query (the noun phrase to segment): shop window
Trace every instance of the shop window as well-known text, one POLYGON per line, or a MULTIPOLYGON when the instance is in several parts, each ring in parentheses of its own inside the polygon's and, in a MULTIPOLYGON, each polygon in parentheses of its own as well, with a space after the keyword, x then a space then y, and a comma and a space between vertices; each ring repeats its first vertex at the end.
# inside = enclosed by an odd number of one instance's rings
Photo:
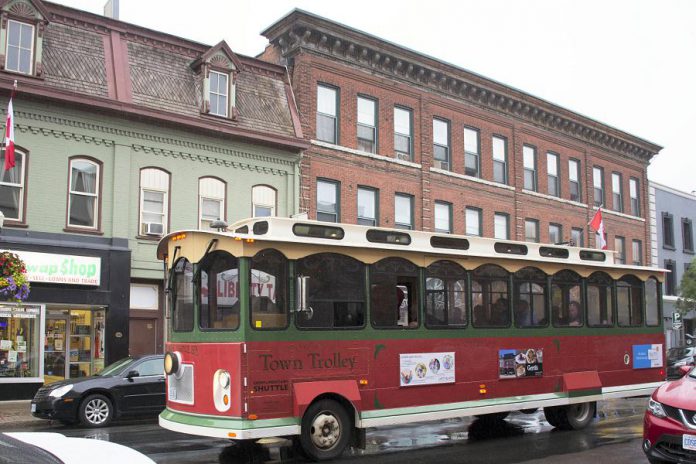
POLYGON ((564 270, 558 272, 551 277, 551 309, 554 325, 560 327, 578 327, 584 325, 584 302, 582 293, 581 280, 580 276, 572 271, 564 270))
POLYGON ((467 291, 466 272, 462 267, 452 261, 438 261, 427 267, 426 272, 425 305, 426 317, 426 326, 435 328, 458 327, 467 326, 467 291))
POLYGON ((159 310, 159 285, 131 283, 130 288, 130 309, 149 310, 159 310))
POLYGON ((250 280, 249 285, 251 323, 252 327, 259 330, 270 329, 279 329, 287 327, 288 323, 287 284, 287 260, 283 254, 275 250, 270 249, 258 252, 251 260, 250 280))
POLYGON ((625 276, 616 282, 617 294, 617 315, 619 326, 639 326, 643 324, 643 294, 642 296, 643 287, 642 282, 632 276, 625 276))
MULTIPOLYGON (((24 222, 24 211, 26 172, 26 155, 18 150, 15 150, 15 166, 7 170, 3 169, 0 175, 0 210, 3 214, 5 218, 5 224, 16 222, 20 223, 24 222)), ((4 165, 5 152, 3 151, 0 160, 0 165, 4 165)))
POLYGON ((140 171, 140 207, 139 236, 158 237, 167 233, 168 227, 169 194, 170 184, 170 174, 162 169, 154 168, 145 168, 140 171))
POLYGON ((199 264, 200 300, 199 325, 203 329, 217 329, 236 330, 239 326, 239 270, 238 259, 225 251, 214 251, 205 256, 199 264))
POLYGON ((308 277, 307 290, 307 303, 313 310, 313 315, 311 319, 299 314, 295 317, 296 325, 301 328, 346 328, 346 329, 363 327, 365 323, 365 265, 361 262, 348 256, 330 253, 319 253, 298 260, 296 269, 297 275, 308 277))
POLYGON ((256 185, 252 187, 252 213, 253 217, 268 217, 276 215, 276 203, 277 193, 275 189, 264 185, 256 185))
POLYGON ((413 328, 418 327, 419 301, 419 274, 418 267, 408 260, 401 258, 385 258, 370 266, 370 278, 371 318, 373 326, 380 328, 413 328))
POLYGON ((99 214, 100 200, 99 196, 100 188, 100 173, 101 163, 83 158, 72 158, 70 161, 69 198, 67 226, 82 229, 97 229, 99 226, 99 214))
POLYGON ((39 306, 25 305, 20 307, 4 303, 0 308, 0 379, 7 378, 20 378, 39 377, 40 337, 41 308, 39 306))
POLYGON ((548 325, 548 316, 546 304, 547 287, 546 274, 537 268, 527 267, 518 271, 513 274, 513 289, 514 293, 513 306, 513 310, 516 327, 536 327, 548 325))
POLYGON ((510 323, 509 282, 509 273, 501 267, 494 265, 484 265, 474 270, 472 277, 472 319, 475 327, 508 327, 510 323))
POLYGON ((172 270, 171 279, 171 290, 170 294, 171 302, 170 306, 172 311, 172 327, 174 331, 191 331, 193 328, 194 312, 193 297, 194 292, 193 285, 193 266, 187 259, 182 258, 177 261, 172 270))
POLYGON ((215 220, 226 220, 226 183, 216 178, 210 177, 199 178, 199 229, 206 230, 212 229, 211 225, 215 220))
POLYGON ((613 280, 608 274, 601 272, 594 272, 587 280, 587 322, 590 327, 612 327, 614 322, 613 285, 613 280))

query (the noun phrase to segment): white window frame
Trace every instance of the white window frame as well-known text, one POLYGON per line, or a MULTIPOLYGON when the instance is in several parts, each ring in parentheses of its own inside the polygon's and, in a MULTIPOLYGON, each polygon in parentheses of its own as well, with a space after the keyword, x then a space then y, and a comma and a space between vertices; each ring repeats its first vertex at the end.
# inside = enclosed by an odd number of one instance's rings
POLYGON ((509 240, 509 215, 504 213, 494 213, 494 239, 509 240), (499 233, 501 232, 500 228, 504 226, 504 233, 499 233), (504 221, 504 224, 501 222, 504 221))
POLYGON ((98 230, 99 224, 100 201, 99 192, 100 194, 101 165, 94 161, 86 158, 76 157, 69 160, 69 170, 68 189, 69 193, 68 198, 67 227, 87 230, 98 230), (74 162, 84 162, 96 166, 95 193, 81 192, 72 190, 73 167, 74 162), (93 218, 94 224, 91 226, 84 226, 76 224, 71 224, 70 221, 72 202, 73 195, 89 197, 95 198, 93 210, 93 218))
POLYGON ((9 19, 7 23, 6 35, 5 62, 5 69, 10 71, 27 75, 32 75, 34 66, 35 42, 35 25, 20 21, 9 19), (12 24, 17 24, 20 28, 20 43, 16 47, 22 50, 21 43, 21 27, 26 26, 31 28, 31 39, 29 64, 29 68, 28 72, 23 72, 21 69, 21 52, 19 55, 17 64, 19 69, 12 69, 8 67, 8 62, 10 43, 10 28, 12 24))
POLYGON ((537 151, 535 147, 528 145, 523 145, 523 168, 524 173, 523 184, 524 189, 531 191, 538 191, 537 162, 537 151), (531 187, 527 182, 527 174, 531 175, 531 187))
POLYGON ((359 150, 371 153, 377 153, 377 134, 378 104, 376 99, 358 94, 356 107, 357 111, 357 123, 356 132, 357 146, 359 150), (362 127, 371 131, 371 140, 360 137, 360 128, 362 127), (371 116, 371 121, 368 121, 369 118, 368 111, 372 112, 371 116), (371 147, 364 146, 361 144, 371 144, 371 147), (364 118, 368 115, 368 119, 364 118))
POLYGON ((395 138, 394 145, 395 152, 398 158, 404 158, 410 161, 413 157, 412 138, 412 126, 413 114, 412 110, 404 107, 396 106, 394 108, 394 134, 395 138), (407 133, 402 132, 397 125, 397 114, 400 112, 404 113, 407 117, 408 125, 408 129, 407 133), (396 149, 397 144, 396 141, 397 137, 403 137, 407 139, 408 145, 408 152, 403 152, 396 149))
POLYGON ((225 220, 226 202, 226 184, 219 179, 212 177, 203 177, 199 179, 199 201, 198 228, 201 230, 211 230, 209 229, 204 229, 204 222, 211 223, 216 220, 225 220), (211 220, 203 217, 203 204, 205 200, 213 201, 218 203, 218 212, 215 218, 211 220), (204 189, 209 191, 209 188, 205 186, 206 183, 210 183, 223 192, 217 194, 203 193, 204 189))
POLYGON ((464 170, 465 174, 474 177, 481 178, 480 139, 480 130, 472 127, 464 127, 464 145, 465 149, 464 162, 464 170), (473 160, 475 167, 468 167, 468 160, 473 160))
POLYGON ((321 84, 317 84, 317 118, 315 130, 315 135, 318 140, 333 144, 338 144, 339 134, 339 120, 338 116, 340 105, 338 88, 329 85, 321 84), (330 118, 333 120, 333 139, 329 140, 320 138, 318 132, 318 122, 320 116, 330 118), (321 111, 320 112, 321 105, 320 99, 322 95, 322 90, 333 93, 333 114, 321 111))
POLYGON ((321 178, 317 179, 316 188, 317 188, 316 195, 317 221, 332 222, 336 223, 340 222, 340 182, 334 180, 321 178), (324 184, 328 186, 332 186, 334 194, 334 200, 335 212, 323 211, 319 209, 319 204, 320 184, 324 184), (321 219, 319 218, 319 214, 330 215, 334 216, 333 220, 321 219))
POLYGON ((548 178, 547 186, 548 190, 547 193, 552 196, 557 197, 561 197, 560 178, 560 157, 557 153, 551 152, 547 152, 547 180, 548 178), (552 188, 556 190, 552 193, 552 188))
POLYGON ((230 101, 230 89, 231 75, 228 73, 221 72, 213 70, 209 70, 209 102, 210 102, 209 114, 222 117, 228 117, 229 113, 230 101), (225 104, 224 107, 224 114, 217 112, 213 112, 212 105, 212 96, 220 97, 224 97, 225 104), (219 76, 217 81, 220 82, 220 77, 224 77, 227 84, 224 88, 225 92, 224 94, 219 92, 220 88, 219 84, 216 92, 212 88, 212 79, 210 79, 210 76, 215 75, 214 74, 219 76))
POLYGON ((492 138, 492 148, 493 170, 493 180, 498 183, 507 184, 508 180, 507 153, 507 140, 505 137, 494 135, 492 138), (496 178, 495 167, 498 165, 502 166, 503 174, 503 178, 501 179, 496 178))
POLYGON ((482 236, 482 211, 480 208, 472 207, 466 207, 465 212, 465 229, 466 235, 478 236, 482 236), (474 222, 474 217, 475 219, 475 225, 474 222))
POLYGON ((450 122, 451 121, 439 118, 433 118, 433 159, 434 167, 446 170, 451 170, 450 139, 450 122), (436 147, 443 149, 445 153, 445 159, 435 158, 436 147), (444 141, 442 137, 438 137, 437 127, 443 128, 444 132, 444 141))
POLYGON ((451 203, 442 201, 434 201, 434 228, 435 232, 442 233, 452 233, 452 212, 453 208, 451 203), (437 227, 440 226, 445 225, 445 227, 437 227))
POLYGON ((414 225, 414 197, 408 194, 396 193, 395 196, 395 206, 394 223, 396 228, 412 230, 415 226, 414 225), (408 205, 408 215, 409 221, 408 223, 401 221, 397 220, 403 212, 399 210, 399 202, 400 198, 403 201, 407 201, 408 205))
POLYGON ((257 215, 257 207, 270 208, 271 212, 270 217, 276 216, 277 202, 277 190, 267 185, 256 185, 252 187, 252 217, 264 217, 257 215), (258 194, 260 196, 264 196, 262 195, 268 191, 272 192, 273 199, 273 203, 266 203, 262 201, 257 201, 257 192, 263 192, 258 194))
POLYGON ((371 187, 363 186, 359 186, 357 196, 357 224, 363 225, 378 226, 378 215, 379 207, 378 209, 379 201, 379 190, 371 187), (361 195, 361 191, 368 195, 368 193, 373 195, 373 204, 371 205, 374 211, 374 217, 364 216, 360 216, 361 204, 361 196, 364 200, 366 198, 361 195))
MULTIPOLYGON (((15 160, 21 158, 21 171, 19 174, 19 183, 5 182, 1 180, 3 176, 0 176, 0 186, 12 188, 19 190, 17 210, 18 214, 17 218, 12 217, 7 214, 6 211, 2 211, 6 221, 10 221, 23 222, 24 218, 25 172, 26 174, 26 154, 16 149, 15 154, 15 160)), ((4 162, 4 153, 0 160, 4 162)))
POLYGON ((580 160, 570 158, 568 161, 569 191, 568 195, 571 200, 579 202, 582 200, 582 187, 580 179, 581 175, 580 171, 581 167, 580 160), (577 198, 573 198, 573 186, 575 186, 577 190, 577 198))
POLYGON ((149 235, 144 232, 143 226, 145 222, 143 217, 146 212, 144 210, 145 192, 163 193, 162 202, 162 212, 147 212, 149 214, 161 215, 162 219, 162 234, 158 236, 166 235, 168 231, 169 196, 170 180, 170 174, 165 170, 152 167, 154 168, 145 168, 140 170, 140 187, 139 210, 138 232, 138 236, 142 237, 149 236, 157 236, 159 235, 149 234, 149 235), (143 175, 145 175, 147 171, 151 171, 160 173, 166 176, 166 187, 159 186, 143 185, 143 175))

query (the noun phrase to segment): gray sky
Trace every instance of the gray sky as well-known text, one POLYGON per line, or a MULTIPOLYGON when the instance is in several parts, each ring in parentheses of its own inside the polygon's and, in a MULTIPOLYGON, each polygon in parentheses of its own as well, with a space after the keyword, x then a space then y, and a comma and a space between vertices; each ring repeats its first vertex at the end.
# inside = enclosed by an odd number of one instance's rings
MULTIPOLYGON (((456 65, 519 89, 665 147, 649 166, 649 179, 689 192, 696 190, 696 143, 688 139, 696 130, 696 1, 688 0, 429 0, 371 1, 281 0, 120 0, 120 20, 212 45, 224 39, 235 52, 253 57, 263 50, 267 42, 259 33, 294 8, 300 8, 456 65)), ((101 15, 106 0, 53 0, 59 3, 101 15)))

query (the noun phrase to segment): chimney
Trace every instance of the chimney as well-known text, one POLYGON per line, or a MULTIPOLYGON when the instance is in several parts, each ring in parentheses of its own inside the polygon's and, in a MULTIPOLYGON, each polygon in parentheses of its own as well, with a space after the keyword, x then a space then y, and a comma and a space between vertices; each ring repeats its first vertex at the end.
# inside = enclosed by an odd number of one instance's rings
POLYGON ((119 0, 108 0, 104 7, 104 16, 117 20, 119 19, 119 0))

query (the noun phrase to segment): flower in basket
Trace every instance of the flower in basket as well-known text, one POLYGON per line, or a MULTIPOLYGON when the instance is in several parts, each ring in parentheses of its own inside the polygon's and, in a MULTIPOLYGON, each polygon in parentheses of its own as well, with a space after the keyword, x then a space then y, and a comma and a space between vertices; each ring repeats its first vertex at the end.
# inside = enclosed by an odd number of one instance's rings
POLYGON ((26 278, 26 268, 24 262, 14 253, 5 251, 0 253, 0 297, 4 297, 5 300, 9 301, 20 302, 25 301, 28 297, 30 289, 30 285, 26 278))

